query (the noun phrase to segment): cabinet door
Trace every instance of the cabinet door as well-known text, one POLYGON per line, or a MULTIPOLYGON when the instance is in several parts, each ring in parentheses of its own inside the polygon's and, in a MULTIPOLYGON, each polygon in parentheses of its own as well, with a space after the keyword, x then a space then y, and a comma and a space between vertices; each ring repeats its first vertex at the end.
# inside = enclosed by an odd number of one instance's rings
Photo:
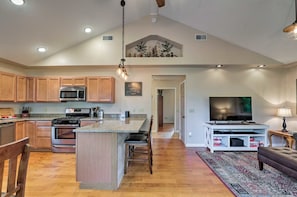
POLYGON ((21 122, 16 122, 15 127, 15 140, 18 140, 23 138, 26 137, 26 134, 25 121, 19 121, 21 122))
POLYGON ((73 85, 78 86, 86 86, 86 78, 84 77, 78 77, 76 78, 75 79, 74 77, 73 82, 74 80, 73 85))
POLYGON ((36 84, 35 79, 34 77, 26 77, 26 100, 29 102, 34 102, 35 100, 35 88, 36 84))
POLYGON ((61 77, 61 86, 86 86, 86 78, 84 77, 61 77))
POLYGON ((99 77, 99 81, 98 96, 98 100, 99 102, 114 103, 115 101, 115 81, 113 77, 99 77))
POLYGON ((62 79, 61 77, 61 86, 72 86, 73 84, 73 78, 67 78, 63 77, 62 79))
POLYGON ((57 77, 47 77, 43 78, 36 78, 36 101, 45 102, 49 101, 52 102, 59 102, 59 97, 60 79, 57 77))
POLYGON ((16 75, 10 73, 6 73, 2 72, 0 74, 0 93, 1 91, 0 97, 0 101, 13 101, 13 103, 16 99, 16 75))
POLYGON ((34 149, 36 148, 35 137, 35 131, 36 127, 35 125, 35 121, 27 121, 25 122, 26 130, 25 134, 28 138, 29 136, 29 142, 31 147, 34 149))
POLYGON ((60 101, 59 98, 60 81, 60 78, 57 77, 55 78, 51 77, 46 80, 48 80, 47 89, 47 101, 55 102, 59 102, 60 101))
POLYGON ((98 77, 88 77, 87 80, 87 101, 92 102, 97 102, 98 100, 98 92, 99 88, 98 83, 98 77))
POLYGON ((51 121, 36 121, 36 148, 39 149, 51 149, 51 121))
POLYGON ((47 101, 47 78, 38 78, 40 77, 36 78, 36 101, 40 101, 43 102, 47 101))
POLYGON ((26 77, 24 76, 17 76, 16 91, 16 101, 19 102, 25 102, 26 100, 26 77))

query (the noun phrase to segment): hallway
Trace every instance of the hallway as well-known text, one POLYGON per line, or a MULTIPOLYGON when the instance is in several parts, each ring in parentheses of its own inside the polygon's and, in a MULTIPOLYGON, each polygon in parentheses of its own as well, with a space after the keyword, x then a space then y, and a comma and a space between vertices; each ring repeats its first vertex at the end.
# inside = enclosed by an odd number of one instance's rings
POLYGON ((179 134, 174 132, 174 124, 172 123, 163 123, 163 126, 158 128, 158 132, 156 132, 152 133, 153 138, 161 138, 166 139, 175 138, 179 138, 179 134))

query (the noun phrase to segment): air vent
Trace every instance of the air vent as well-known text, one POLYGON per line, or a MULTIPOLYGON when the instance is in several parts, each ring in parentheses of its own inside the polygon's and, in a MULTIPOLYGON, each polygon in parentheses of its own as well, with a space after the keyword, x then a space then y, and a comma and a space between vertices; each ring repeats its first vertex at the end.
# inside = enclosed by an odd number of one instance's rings
POLYGON ((105 40, 113 40, 113 36, 108 35, 110 36, 107 35, 105 36, 103 36, 102 39, 105 40))
POLYGON ((207 40, 207 35, 205 34, 196 34, 195 37, 196 40, 207 40))

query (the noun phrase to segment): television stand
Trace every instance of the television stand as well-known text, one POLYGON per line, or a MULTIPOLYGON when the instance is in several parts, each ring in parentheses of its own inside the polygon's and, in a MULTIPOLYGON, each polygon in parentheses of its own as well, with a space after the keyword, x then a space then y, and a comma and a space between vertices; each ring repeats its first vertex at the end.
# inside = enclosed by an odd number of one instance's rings
POLYGON ((207 147, 211 152, 218 151, 257 151, 258 146, 268 146, 267 139, 267 132, 268 126, 263 124, 258 124, 254 123, 250 124, 232 123, 223 123, 225 124, 220 123, 216 124, 212 123, 205 123, 204 126, 205 138, 205 142, 207 147))

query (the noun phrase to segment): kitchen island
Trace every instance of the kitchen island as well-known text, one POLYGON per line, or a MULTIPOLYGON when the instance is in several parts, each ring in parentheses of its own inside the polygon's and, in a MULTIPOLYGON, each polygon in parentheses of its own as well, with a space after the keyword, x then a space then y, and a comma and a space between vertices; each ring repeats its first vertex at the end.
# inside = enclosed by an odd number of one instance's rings
POLYGON ((137 133, 145 124, 143 123, 147 122, 145 118, 129 118, 124 120, 116 119, 104 119, 103 121, 99 121, 93 124, 73 130, 76 132, 76 179, 80 184, 80 189, 89 189, 116 190, 119 186, 124 175, 124 162, 125 152, 124 139, 131 133, 137 133))

